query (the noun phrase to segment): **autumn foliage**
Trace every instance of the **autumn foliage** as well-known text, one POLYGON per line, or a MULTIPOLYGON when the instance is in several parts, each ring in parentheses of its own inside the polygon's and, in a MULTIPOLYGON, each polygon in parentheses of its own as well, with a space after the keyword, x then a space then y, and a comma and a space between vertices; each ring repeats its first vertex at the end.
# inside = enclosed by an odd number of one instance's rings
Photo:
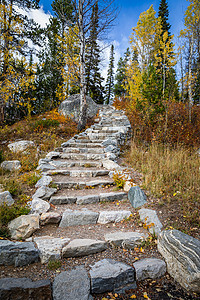
POLYGON ((192 110, 192 120, 190 123, 188 116, 188 108, 186 104, 182 103, 173 102, 169 104, 167 128, 165 128, 165 114, 157 114, 152 122, 146 119, 144 114, 131 106, 129 99, 124 98, 122 99, 116 98, 114 102, 114 106, 118 109, 125 110, 128 117, 131 123, 133 131, 133 135, 135 139, 148 142, 154 141, 171 145, 171 146, 182 145, 198 147, 200 144, 200 106, 194 106, 192 110))

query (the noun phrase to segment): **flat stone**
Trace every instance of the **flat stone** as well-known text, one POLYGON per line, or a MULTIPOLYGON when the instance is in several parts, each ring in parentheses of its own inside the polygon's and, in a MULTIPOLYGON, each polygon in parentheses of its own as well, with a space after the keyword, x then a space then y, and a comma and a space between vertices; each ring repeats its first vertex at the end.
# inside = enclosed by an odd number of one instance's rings
POLYGON ((122 220, 131 216, 131 211, 121 210, 123 211, 102 211, 99 213, 99 217, 97 223, 101 224, 105 224, 113 222, 117 223, 118 222, 122 221, 122 220))
POLYGON ((84 267, 83 266, 79 266, 74 269, 70 271, 66 272, 63 272, 56 276, 53 283, 53 299, 56 300, 88 300, 92 299, 90 293, 90 280, 84 267))
POLYGON ((12 206, 10 205, 14 204, 14 201, 9 191, 3 191, 5 192, 1 192, 0 195, 0 205, 3 205, 4 203, 8 205, 8 206, 12 206))
POLYGON ((38 249, 36 249, 34 243, 30 242, 14 242, 7 240, 0 240, 0 265, 13 265, 17 267, 25 266, 38 261, 39 255, 38 249))
POLYGON ((31 236, 33 232, 35 232, 38 228, 39 230, 39 216, 37 215, 23 215, 11 221, 8 225, 9 230, 11 235, 11 238, 15 240, 21 239, 25 239, 31 236))
POLYGON ((137 208, 143 205, 147 202, 146 200, 146 196, 142 190, 141 190, 139 186, 135 186, 131 187, 128 193, 128 198, 131 204, 134 208, 137 208))
POLYGON ((123 188, 124 192, 130 192, 128 191, 132 188, 131 187, 135 186, 135 184, 128 180, 125 182, 125 183, 123 188))
POLYGON ((43 172, 45 172, 49 170, 56 170, 56 167, 50 164, 46 163, 44 164, 40 164, 37 168, 37 170, 39 170, 43 172))
POLYGON ((69 204, 73 204, 77 201, 77 197, 60 196, 59 196, 53 196, 51 197, 49 202, 54 205, 69 204))
POLYGON ((109 160, 113 161, 117 158, 117 154, 116 156, 115 154, 111 152, 107 152, 106 154, 106 158, 109 160))
POLYGON ((0 299, 5 300, 19 300, 23 299, 25 300, 29 299, 34 300, 52 300, 52 296, 51 285, 50 280, 46 279, 47 280, 32 281, 31 279, 27 278, 16 278, 10 277, 12 278, 4 278, 0 279, 0 299))
POLYGON ((103 167, 107 169, 108 170, 118 170, 122 169, 121 166, 120 166, 115 162, 109 159, 106 159, 102 161, 103 167))
POLYGON ((87 195, 85 196, 81 196, 77 197, 77 199, 76 203, 79 205, 86 204, 97 203, 101 200, 100 199, 99 195, 87 195))
POLYGON ((25 150, 29 147, 33 147, 35 145, 33 141, 21 140, 23 141, 20 141, 8 144, 8 148, 13 152, 21 152, 25 150))
POLYGON ((100 196, 100 201, 112 201, 110 202, 114 201, 119 200, 117 201, 123 200, 127 200, 127 194, 124 192, 111 192, 109 193, 101 193, 100 196))
POLYGON ((116 261, 111 259, 104 259, 100 261, 99 261, 92 266, 91 267, 90 273, 91 281, 91 292, 95 294, 103 293, 108 292, 115 292, 122 293, 129 289, 135 289, 136 287, 135 276, 135 271, 132 267, 121 262, 116 261))
POLYGON ((70 240, 71 239, 65 238, 63 239, 59 238, 55 238, 48 236, 44 236, 40 237, 36 237, 34 238, 34 242, 35 242, 39 251, 39 253, 40 259, 42 264, 47 263, 48 263, 49 260, 57 260, 61 259, 61 254, 62 248, 68 244, 70 240))
POLYGON ((47 186, 51 183, 52 179, 50 176, 48 176, 44 175, 43 177, 42 175, 42 178, 38 180, 38 181, 35 186, 36 187, 38 188, 43 186, 47 186))
POLYGON ((110 145, 109 145, 105 148, 105 152, 116 152, 116 148, 117 150, 116 146, 110 145))
POLYGON ((50 204, 47 202, 38 198, 34 198, 30 203, 31 210, 31 214, 39 214, 39 215, 43 213, 46 213, 50 208, 50 204))
POLYGON ((141 209, 138 211, 140 216, 141 221, 147 225, 151 225, 148 229, 151 234, 154 234, 159 235, 163 226, 158 217, 156 211, 149 209, 141 209))
POLYGON ((75 211, 68 209, 70 210, 66 210, 63 214, 59 227, 64 227, 81 225, 94 224, 96 224, 99 214, 100 213, 98 213, 85 209, 78 211, 80 210, 73 210, 75 211))
POLYGON ((134 248, 148 237, 148 234, 141 233, 137 232, 130 232, 116 231, 118 232, 110 233, 109 233, 104 236, 106 241, 115 247, 121 247, 130 249, 134 249, 134 248))
POLYGON ((54 159, 52 158, 56 159, 54 158, 59 158, 61 153, 56 151, 51 151, 53 152, 49 152, 46 156, 47 159, 54 159))
POLYGON ((199 293, 200 291, 200 240, 194 238, 188 235, 177 230, 168 230, 161 233, 158 240, 158 250, 164 258, 167 264, 167 270, 170 275, 183 287, 190 292, 194 292, 199 293))
POLYGON ((112 145, 116 147, 117 145, 117 141, 114 139, 109 139, 111 138, 107 139, 106 140, 102 142, 102 145, 106 147, 110 145, 112 145))
POLYGON ((140 281, 148 278, 150 279, 154 279, 162 277, 166 272, 166 264, 163 260, 155 258, 145 258, 147 259, 142 259, 133 263, 136 273, 136 280, 140 281))
POLYGON ((40 186, 32 197, 33 198, 40 198, 44 200, 49 200, 51 196, 57 192, 57 189, 55 188, 50 188, 47 186, 41 186, 41 188, 40 186))
POLYGON ((43 213, 40 217, 40 221, 41 225, 52 224, 58 224, 60 222, 61 218, 61 214, 60 214, 56 212, 46 212, 48 213, 43 213))
POLYGON ((107 243, 104 241, 88 239, 76 239, 72 241, 69 244, 63 248, 62 253, 63 257, 67 258, 72 257, 78 257, 85 256, 96 253, 101 252, 107 249, 107 243))
POLYGON ((5 170, 12 171, 17 170, 21 168, 21 164, 19 160, 14 160, 10 161, 3 161, 1 164, 1 168, 5 170))

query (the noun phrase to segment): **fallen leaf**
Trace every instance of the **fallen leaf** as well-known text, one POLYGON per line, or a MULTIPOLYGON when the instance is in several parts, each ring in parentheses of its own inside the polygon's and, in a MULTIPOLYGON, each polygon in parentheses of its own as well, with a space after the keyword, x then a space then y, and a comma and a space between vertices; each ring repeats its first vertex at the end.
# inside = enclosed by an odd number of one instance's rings
POLYGON ((136 295, 133 295, 129 298, 133 299, 136 299, 136 295))

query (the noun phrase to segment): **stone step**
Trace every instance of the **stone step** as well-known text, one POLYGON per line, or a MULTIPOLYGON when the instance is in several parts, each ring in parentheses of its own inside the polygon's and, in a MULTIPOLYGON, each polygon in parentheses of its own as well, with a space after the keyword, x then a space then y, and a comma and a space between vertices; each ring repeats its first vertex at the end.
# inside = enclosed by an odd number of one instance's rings
POLYGON ((56 167, 55 168, 53 171, 56 169, 77 167, 91 168, 95 167, 99 168, 102 167, 102 163, 101 161, 89 160, 71 160, 64 159, 62 160, 53 160, 49 163, 51 167, 52 166, 56 167))
POLYGON ((131 215, 131 211, 126 210, 114 211, 105 211, 95 212, 85 208, 81 210, 73 210, 69 209, 65 210, 62 216, 61 223, 60 221, 59 227, 63 228, 71 226, 79 226, 91 224, 101 224, 116 223, 120 222, 125 219, 129 218, 132 214, 131 215))
POLYGON ((91 147, 92 144, 101 144, 104 140, 105 139, 99 140, 101 139, 91 139, 93 140, 89 139, 75 139, 75 141, 74 142, 82 144, 82 143, 91 144, 89 147, 91 147))
POLYGON ((83 205, 97 203, 102 201, 103 202, 110 202, 126 200, 128 199, 127 197, 127 193, 123 192, 108 192, 110 193, 88 194, 90 195, 78 196, 74 195, 68 196, 67 195, 57 196, 56 195, 51 197, 49 202, 54 205, 70 204, 74 204, 83 205))
POLYGON ((63 188, 76 188, 80 189, 82 188, 100 186, 111 185, 115 182, 111 179, 106 179, 98 178, 98 177, 94 180, 93 180, 89 178, 74 179, 68 178, 62 178, 58 180, 54 179, 53 183, 55 183, 60 189, 63 188))
POLYGON ((88 133, 88 136, 90 140, 104 140, 110 138, 115 138, 118 133, 119 132, 114 132, 116 133, 88 133))
POLYGON ((85 153, 100 154, 104 154, 104 149, 101 145, 101 147, 95 147, 91 148, 87 147, 75 147, 63 148, 63 153, 78 153, 80 154, 85 153))
POLYGON ((97 148, 103 148, 102 144, 98 142, 99 143, 94 143, 89 141, 86 143, 82 142, 84 143, 81 142, 81 144, 79 140, 78 142, 72 142, 68 144, 65 144, 65 147, 64 145, 62 149, 64 152, 64 149, 69 148, 77 148, 75 147, 82 148, 90 148, 88 149, 97 148))
POLYGON ((93 177, 104 176, 108 176, 110 171, 109 170, 99 169, 92 170, 88 169, 84 170, 80 169, 73 169, 69 168, 71 169, 64 169, 50 170, 46 172, 48 176, 49 175, 64 175, 72 177, 93 177))
POLYGON ((104 154, 86 153, 87 154, 83 153, 63 153, 59 156, 63 159, 78 160, 101 160, 106 158, 106 155, 104 154))

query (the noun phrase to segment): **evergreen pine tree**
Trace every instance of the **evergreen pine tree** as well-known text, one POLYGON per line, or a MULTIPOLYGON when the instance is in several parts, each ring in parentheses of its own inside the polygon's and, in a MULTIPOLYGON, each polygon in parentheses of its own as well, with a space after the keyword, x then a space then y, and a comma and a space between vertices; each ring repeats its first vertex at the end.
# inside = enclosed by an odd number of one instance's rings
POLYGON ((108 67, 106 83, 105 88, 105 104, 109 105, 109 104, 113 99, 114 80, 114 47, 112 44, 110 52, 109 67, 108 67))
POLYGON ((168 5, 168 4, 166 0, 161 0, 160 3, 159 8, 158 15, 161 19, 162 30, 162 34, 167 31, 169 36, 170 36, 170 30, 171 26, 168 21, 169 14, 168 5))
POLYGON ((100 63, 100 48, 97 41, 98 35, 99 20, 98 19, 98 4, 97 1, 93 7, 91 18, 91 26, 90 35, 87 42, 86 55, 86 94, 90 95, 95 102, 99 104, 103 104, 103 87, 102 85, 103 79, 101 76, 99 65, 100 63))
POLYGON ((114 86, 114 95, 118 96, 122 96, 125 95, 125 88, 124 88, 126 80, 126 69, 127 63, 130 57, 130 51, 128 47, 124 55, 124 60, 121 56, 118 62, 118 66, 116 76, 115 75, 116 84, 114 86))

